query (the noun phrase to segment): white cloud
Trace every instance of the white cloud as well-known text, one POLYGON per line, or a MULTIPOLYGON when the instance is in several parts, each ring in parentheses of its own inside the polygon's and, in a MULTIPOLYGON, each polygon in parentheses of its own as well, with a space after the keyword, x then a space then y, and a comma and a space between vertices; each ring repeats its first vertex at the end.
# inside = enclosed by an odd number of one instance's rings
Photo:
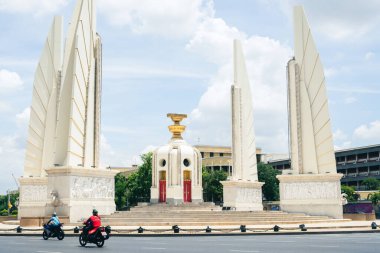
POLYGON ((227 62, 231 60, 232 56, 232 44, 234 39, 245 39, 246 35, 238 30, 237 28, 228 26, 223 19, 209 17, 202 22, 199 26, 194 35, 190 41, 186 46, 186 49, 192 52, 199 54, 211 62, 219 64, 227 62))
POLYGON ((327 77, 332 77, 337 74, 338 70, 336 68, 332 67, 330 68, 326 68, 324 72, 326 78, 327 77))
POLYGON ((25 127, 29 124, 30 114, 30 107, 27 107, 20 113, 16 115, 16 124, 20 127, 25 127))
POLYGON ((104 73, 113 78, 119 78, 117 79, 126 78, 158 78, 169 77, 192 78, 204 78, 204 76, 198 73, 194 73, 184 70, 179 67, 175 66, 150 66, 146 64, 141 64, 134 62, 129 62, 124 60, 113 59, 108 60, 113 64, 108 64, 104 68, 104 73))
POLYGON ((351 97, 347 97, 344 99, 344 103, 347 104, 351 104, 356 102, 357 100, 357 98, 350 96, 351 97))
POLYGON ((342 129, 337 129, 337 130, 333 132, 334 148, 336 150, 346 149, 351 147, 352 143, 349 139, 348 135, 341 130, 342 129))
POLYGON ((337 150, 347 149, 352 147, 352 142, 350 141, 346 141, 342 142, 342 143, 338 145, 334 145, 334 149, 337 150))
POLYGON ((287 152, 287 122, 286 79, 285 71, 287 62, 292 54, 292 50, 275 40, 265 37, 255 36, 247 37, 244 33, 233 27, 227 25, 223 20, 210 18, 200 26, 194 37, 187 45, 187 49, 202 56, 212 62, 219 64, 219 70, 210 80, 208 89, 202 96, 196 108, 194 108, 189 118, 189 130, 186 135, 194 143, 208 144, 215 145, 231 145, 230 89, 233 76, 232 56, 233 46, 233 39, 237 38, 241 40, 246 59, 246 63, 252 90, 255 118, 255 126, 257 145, 261 147, 268 152, 287 152))
MULTIPOLYGON (((130 128, 118 126, 102 126, 102 131, 106 133, 123 134, 129 134, 134 133, 134 131, 129 129, 130 128)), ((105 138, 104 135, 103 138, 105 138)))
POLYGON ((141 152, 141 154, 145 154, 151 152, 153 152, 157 147, 153 145, 149 145, 145 147, 141 152))
POLYGON ((376 94, 380 94, 380 90, 375 88, 361 86, 360 88, 352 87, 352 85, 346 84, 344 85, 339 85, 335 87, 328 87, 328 91, 332 91, 342 93, 348 93, 353 94, 351 93, 362 94, 368 94, 372 95, 376 94))
POLYGON ((347 140, 347 136, 341 129, 337 129, 333 134, 333 138, 335 142, 339 141, 343 141, 347 140))
POLYGON ((4 101, 0 101, 0 112, 7 112, 11 110, 11 105, 8 103, 4 101))
POLYGON ((0 172, 2 176, 0 178, 0 193, 4 193, 8 189, 16 189, 16 185, 13 183, 12 172, 17 177, 21 176, 23 170, 24 158, 25 150, 21 147, 20 142, 24 141, 19 135, 15 134, 14 135, 0 136, 0 157, 1 163, 0 172))
POLYGON ((22 89, 23 85, 23 82, 20 76, 15 72, 10 71, 5 69, 1 69, 0 72, 0 93, 6 93, 19 90, 22 89))
POLYGON ((105 15, 111 24, 119 26, 128 26, 134 33, 141 34, 149 34, 162 35, 168 37, 177 37, 188 36, 192 34, 197 26, 205 16, 213 15, 212 10, 212 1, 194 0, 178 0, 174 1, 170 0, 163 0, 159 1, 153 0, 138 1, 132 0, 98 0, 98 9, 101 14, 105 15))
POLYGON ((308 1, 290 0, 290 2, 302 2, 305 8, 306 14, 312 22, 310 22, 312 29, 322 34, 327 38, 340 41, 355 41, 360 40, 362 41, 368 39, 369 34, 376 31, 380 23, 380 14, 378 10, 380 7, 380 2, 375 0, 367 0, 364 5, 361 1, 354 0, 338 1, 339 0, 327 1, 308 1))
POLYGON ((376 55, 372 52, 367 52, 365 55, 365 60, 369 61, 370 60, 374 58, 375 56, 376 55))
POLYGON ((28 1, 22 0, 0 0, 0 11, 12 13, 32 13, 37 16, 41 15, 55 12, 66 5, 68 4, 68 0, 26 0, 28 1))
POLYGON ((369 141, 372 143, 379 143, 380 141, 380 120, 376 120, 368 124, 364 124, 360 126, 354 130, 354 137, 358 139, 363 140, 369 141))

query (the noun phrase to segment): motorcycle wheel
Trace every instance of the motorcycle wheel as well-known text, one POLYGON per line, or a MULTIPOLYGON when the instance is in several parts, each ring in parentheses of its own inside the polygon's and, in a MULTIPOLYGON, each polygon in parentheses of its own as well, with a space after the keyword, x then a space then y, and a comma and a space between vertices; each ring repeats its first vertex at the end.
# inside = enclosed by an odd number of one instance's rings
POLYGON ((64 236, 64 232, 62 231, 63 230, 59 231, 57 236, 58 240, 63 240, 65 235, 64 236))
POLYGON ((42 236, 44 240, 48 240, 49 236, 48 238, 48 235, 46 231, 43 231, 42 236))
POLYGON ((103 247, 104 243, 104 239, 102 238, 100 238, 100 239, 96 241, 97 248, 98 247, 100 247, 98 248, 103 247))
POLYGON ((82 232, 79 237, 79 242, 81 246, 85 246, 87 243, 86 239, 85 241, 85 237, 82 232))

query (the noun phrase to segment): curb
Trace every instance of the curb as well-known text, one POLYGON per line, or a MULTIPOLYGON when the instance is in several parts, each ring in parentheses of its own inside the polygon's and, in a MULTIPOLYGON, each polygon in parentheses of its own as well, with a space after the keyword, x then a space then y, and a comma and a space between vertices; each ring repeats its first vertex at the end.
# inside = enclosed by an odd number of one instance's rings
MULTIPOLYGON (((111 234, 110 238, 111 237, 184 237, 217 236, 255 236, 274 235, 272 236, 279 235, 305 235, 334 234, 353 234, 360 233, 364 234, 369 233, 380 233, 380 230, 359 230, 357 231, 353 230, 347 231, 311 231, 279 232, 248 232, 244 233, 240 232, 234 233, 186 233, 156 234, 148 234, 144 233, 140 234, 111 234)), ((6 236, 13 237, 17 236, 24 237, 37 237, 41 236, 40 234, 30 233, 31 234, 25 233, 0 233, 0 237, 8 237, 6 236)), ((65 237, 78 237, 80 234, 75 234, 69 233, 71 234, 65 234, 65 237)))

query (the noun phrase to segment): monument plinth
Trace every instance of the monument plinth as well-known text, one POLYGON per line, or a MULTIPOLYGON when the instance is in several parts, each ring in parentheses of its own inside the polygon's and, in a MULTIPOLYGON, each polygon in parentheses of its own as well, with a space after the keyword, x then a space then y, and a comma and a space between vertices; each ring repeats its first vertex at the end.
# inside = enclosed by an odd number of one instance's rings
POLYGON ((166 203, 174 205, 191 202, 196 203, 203 202, 202 179, 202 166, 201 155, 199 151, 184 141, 181 135, 185 131, 185 126, 179 124, 188 115, 171 113, 166 115, 173 120, 174 124, 169 126, 169 130, 172 134, 172 137, 169 143, 156 149, 153 153, 152 170, 151 203, 166 203))
POLYGON ((56 192, 57 203, 53 202, 52 195, 48 200, 46 206, 46 213, 49 214, 55 212, 60 215, 69 217, 71 222, 75 222, 87 217, 91 213, 94 208, 96 208, 100 214, 110 214, 115 212, 114 191, 114 178, 117 172, 106 169, 101 169, 85 168, 76 166, 74 167, 55 167, 47 170, 47 175, 48 181, 47 188, 47 192, 51 195, 52 192, 56 192))
POLYGON ((342 176, 341 174, 300 174, 298 175, 281 175, 277 176, 280 182, 280 200, 281 210, 292 213, 297 213, 302 212, 311 215, 321 215, 336 218, 343 218, 341 193, 340 180, 342 176))
POLYGON ((337 173, 330 119, 328 107, 328 101, 322 64, 313 40, 307 20, 302 7, 297 5, 294 9, 295 50, 294 48, 295 57, 289 61, 287 66, 288 78, 288 103, 291 155, 291 170, 283 170, 283 175, 276 176, 280 182, 280 206, 283 211, 292 212, 300 212, 312 215, 325 215, 335 218, 342 218, 343 214, 341 197, 340 180, 342 175, 337 173))

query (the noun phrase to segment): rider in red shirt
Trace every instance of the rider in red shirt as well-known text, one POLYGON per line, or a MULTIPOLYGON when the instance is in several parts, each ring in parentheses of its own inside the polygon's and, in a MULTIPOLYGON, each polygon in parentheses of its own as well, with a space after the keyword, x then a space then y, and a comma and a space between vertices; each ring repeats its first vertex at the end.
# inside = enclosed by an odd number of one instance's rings
POLYGON ((93 234, 101 225, 101 220, 99 216, 98 215, 98 211, 95 209, 93 209, 93 214, 85 223, 89 230, 88 234, 93 234))

